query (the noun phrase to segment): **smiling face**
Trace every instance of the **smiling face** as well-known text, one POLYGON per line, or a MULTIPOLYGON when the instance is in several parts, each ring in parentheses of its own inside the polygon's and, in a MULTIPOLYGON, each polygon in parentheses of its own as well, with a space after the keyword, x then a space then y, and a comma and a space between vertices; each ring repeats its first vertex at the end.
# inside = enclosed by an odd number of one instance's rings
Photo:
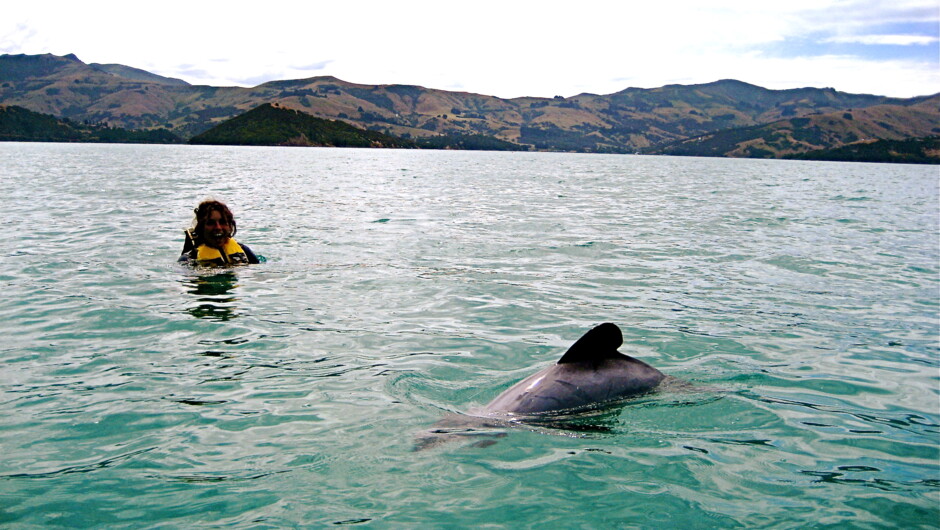
POLYGON ((211 247, 218 248, 222 248, 226 243, 232 234, 232 228, 225 216, 219 210, 212 210, 204 222, 202 237, 204 242, 211 247))

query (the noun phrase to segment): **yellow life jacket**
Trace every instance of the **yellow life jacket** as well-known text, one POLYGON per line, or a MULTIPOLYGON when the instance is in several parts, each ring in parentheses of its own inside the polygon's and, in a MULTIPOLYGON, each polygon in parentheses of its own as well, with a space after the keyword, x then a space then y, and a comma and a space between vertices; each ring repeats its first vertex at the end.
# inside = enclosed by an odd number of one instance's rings
POLYGON ((224 265, 245 264, 249 263, 247 255, 240 245, 236 242, 234 238, 229 238, 222 250, 217 249, 203 244, 198 247, 196 253, 196 262, 200 265, 224 265))

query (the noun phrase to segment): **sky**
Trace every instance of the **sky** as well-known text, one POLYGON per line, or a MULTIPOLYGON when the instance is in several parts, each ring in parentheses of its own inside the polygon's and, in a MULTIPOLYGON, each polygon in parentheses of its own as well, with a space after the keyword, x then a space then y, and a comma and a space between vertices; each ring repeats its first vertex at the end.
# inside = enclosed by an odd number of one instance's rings
POLYGON ((828 86, 844 92, 906 97, 940 93, 940 0, 580 0, 571 2, 515 0, 456 2, 441 0, 256 1, 164 0, 160 2, 15 0, 5 4, 0 19, 0 54, 74 54, 87 63, 118 63, 196 84, 219 86, 254 86, 267 81, 330 75, 349 82, 365 84, 406 84, 509 98, 571 96, 581 93, 610 94, 630 87, 653 88, 669 84, 693 84, 732 78, 772 89, 828 86))

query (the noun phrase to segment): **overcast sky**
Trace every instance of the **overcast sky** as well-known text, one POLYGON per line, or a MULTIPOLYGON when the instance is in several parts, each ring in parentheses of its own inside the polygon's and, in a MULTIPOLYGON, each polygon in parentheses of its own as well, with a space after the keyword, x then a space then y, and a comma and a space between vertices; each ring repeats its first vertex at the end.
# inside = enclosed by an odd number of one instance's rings
POLYGON ((674 83, 689 84, 732 78, 769 88, 832 87, 841 91, 903 97, 940 93, 940 0, 735 0, 551 1, 478 0, 463 2, 441 0, 216 2, 199 0, 148 2, 23 0, 5 3, 0 21, 0 53, 75 54, 86 63, 120 63, 196 84, 253 86, 267 81, 329 75, 361 84, 405 84, 507 97, 573 95, 584 92, 608 94, 630 87, 652 88, 674 83))

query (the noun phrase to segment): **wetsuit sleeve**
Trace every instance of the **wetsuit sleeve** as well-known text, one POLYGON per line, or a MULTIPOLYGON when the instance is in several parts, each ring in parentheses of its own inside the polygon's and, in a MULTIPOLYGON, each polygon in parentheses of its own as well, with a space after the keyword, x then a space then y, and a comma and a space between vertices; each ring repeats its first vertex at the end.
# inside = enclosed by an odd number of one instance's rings
POLYGON ((241 248, 245 253, 248 259, 248 264, 256 264, 261 263, 257 257, 253 252, 247 245, 240 243, 241 248))
POLYGON ((193 239, 189 230, 184 230, 184 246, 180 256, 177 262, 185 262, 194 259, 195 255, 194 253, 195 247, 193 239))

